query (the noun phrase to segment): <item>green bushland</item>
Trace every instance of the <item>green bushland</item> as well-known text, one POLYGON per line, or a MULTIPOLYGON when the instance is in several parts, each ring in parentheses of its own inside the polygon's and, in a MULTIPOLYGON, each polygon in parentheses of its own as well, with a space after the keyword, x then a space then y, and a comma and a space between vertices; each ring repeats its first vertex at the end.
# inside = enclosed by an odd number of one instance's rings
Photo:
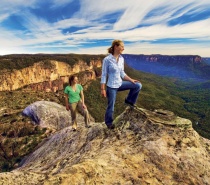
POLYGON ((51 131, 45 128, 41 128, 40 126, 34 125, 28 117, 25 117, 21 114, 24 108, 33 103, 37 101, 44 100, 51 101, 63 104, 63 97, 55 95, 55 93, 48 93, 40 91, 32 91, 21 89, 14 91, 10 91, 0 92, 0 106, 1 110, 0 121, 0 172, 4 172, 9 171, 17 167, 21 160, 27 155, 34 151, 35 147, 44 139, 49 135, 51 131))
POLYGON ((13 169, 18 166, 18 165, 24 157, 25 156, 31 153, 34 149, 42 140, 42 139, 46 137, 45 135, 46 129, 35 126, 28 122, 22 122, 18 121, 20 122, 10 123, 4 123, 0 128, 1 135, 0 148, 0 167, 1 167, 0 171, 4 172, 9 171, 13 169))

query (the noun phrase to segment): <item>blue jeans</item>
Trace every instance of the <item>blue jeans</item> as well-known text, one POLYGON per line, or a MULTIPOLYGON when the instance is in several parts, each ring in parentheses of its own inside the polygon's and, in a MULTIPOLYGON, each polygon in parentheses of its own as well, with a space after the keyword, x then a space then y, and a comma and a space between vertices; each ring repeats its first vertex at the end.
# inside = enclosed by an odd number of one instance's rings
POLYGON ((118 88, 111 88, 107 86, 107 90, 106 90, 108 102, 108 104, 105 115, 105 122, 107 126, 111 125, 113 121, 114 106, 115 104, 116 99, 116 95, 118 91, 130 90, 128 95, 126 99, 130 102, 134 104, 136 103, 139 93, 142 87, 142 84, 138 82, 134 84, 134 83, 127 81, 123 81, 121 86, 118 88))

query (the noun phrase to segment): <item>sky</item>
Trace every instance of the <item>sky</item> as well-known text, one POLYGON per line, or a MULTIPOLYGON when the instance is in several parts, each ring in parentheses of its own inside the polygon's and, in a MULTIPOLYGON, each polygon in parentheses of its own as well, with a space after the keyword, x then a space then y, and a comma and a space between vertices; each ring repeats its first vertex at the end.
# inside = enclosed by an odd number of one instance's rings
POLYGON ((88 54, 107 54, 107 48, 110 47, 113 40, 118 39, 123 41, 125 46, 124 54, 152 54, 175 55, 199 55, 203 57, 210 57, 210 0, 114 0, 19 0, 0 0, 0 55, 30 53, 28 54, 43 53, 58 53, 63 54, 67 53, 88 54))

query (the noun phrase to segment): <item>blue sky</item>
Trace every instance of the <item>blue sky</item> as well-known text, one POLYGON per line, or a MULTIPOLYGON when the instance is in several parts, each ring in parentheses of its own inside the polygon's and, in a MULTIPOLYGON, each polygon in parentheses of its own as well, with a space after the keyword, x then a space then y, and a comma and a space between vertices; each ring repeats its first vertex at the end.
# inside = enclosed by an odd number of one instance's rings
POLYGON ((0 12, 0 55, 18 53, 67 53, 90 54, 107 54, 107 49, 111 44, 112 40, 117 39, 123 40, 125 44, 125 49, 124 53, 135 54, 165 54, 172 55, 181 54, 185 55, 192 54, 196 54, 205 57, 210 57, 210 0, 186 0, 182 1, 174 0, 29 0, 0 0, 1 5, 0 12))

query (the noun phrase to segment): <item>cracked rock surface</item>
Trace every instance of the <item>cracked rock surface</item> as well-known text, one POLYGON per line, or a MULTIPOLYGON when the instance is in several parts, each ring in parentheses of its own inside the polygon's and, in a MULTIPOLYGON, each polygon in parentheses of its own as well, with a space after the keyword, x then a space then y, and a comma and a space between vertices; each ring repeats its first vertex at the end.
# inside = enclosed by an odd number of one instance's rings
POLYGON ((207 185, 210 181, 210 141, 199 136, 192 126, 191 122, 186 119, 178 117, 171 112, 163 110, 150 111, 138 107, 133 109, 127 107, 124 112, 115 119, 114 123, 116 127, 114 130, 108 130, 104 123, 97 123, 91 122, 91 128, 86 128, 82 117, 78 116, 79 122, 78 129, 75 133, 70 125, 56 132, 40 144, 38 148, 23 161, 22 166, 17 169, 10 172, 0 174, 0 185, 16 185, 18 184, 23 185, 38 184, 53 185, 57 184, 70 185, 102 184, 107 185, 117 184, 128 185, 136 184, 147 185, 149 184, 154 185, 181 185, 192 184, 207 185))

